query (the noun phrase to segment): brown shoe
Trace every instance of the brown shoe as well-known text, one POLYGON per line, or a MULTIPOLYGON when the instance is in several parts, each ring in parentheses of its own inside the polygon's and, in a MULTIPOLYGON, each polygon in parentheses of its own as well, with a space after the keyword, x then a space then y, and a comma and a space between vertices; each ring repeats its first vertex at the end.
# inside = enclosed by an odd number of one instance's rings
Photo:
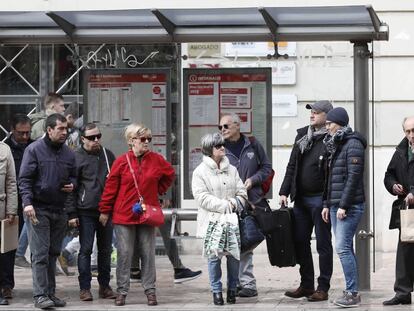
POLYGON ((311 296, 314 292, 314 290, 312 289, 307 289, 300 286, 295 290, 291 291, 287 291, 285 292, 285 296, 292 298, 299 298, 311 296))
POLYGON ((328 293, 324 291, 318 290, 317 289, 312 295, 308 297, 308 301, 315 302, 319 301, 323 301, 328 300, 328 293))
POLYGON ((100 285, 99 290, 99 298, 108 299, 115 299, 117 296, 113 291, 111 287, 109 286, 105 287, 101 287, 100 285))
POLYGON ((10 288, 3 288, 2 290, 2 294, 5 299, 12 299, 13 297, 13 290, 10 288))
POLYGON ((147 294, 147 301, 148 299, 147 305, 150 306, 154 306, 158 304, 157 301, 155 293, 151 293, 147 294))
POLYGON ((82 289, 81 291, 80 289, 80 294, 79 296, 81 301, 93 301, 93 297, 89 289, 82 289))
POLYGON ((115 306, 123 306, 125 305, 126 295, 121 294, 117 294, 116 298, 115 299, 115 303, 114 301, 115 306))

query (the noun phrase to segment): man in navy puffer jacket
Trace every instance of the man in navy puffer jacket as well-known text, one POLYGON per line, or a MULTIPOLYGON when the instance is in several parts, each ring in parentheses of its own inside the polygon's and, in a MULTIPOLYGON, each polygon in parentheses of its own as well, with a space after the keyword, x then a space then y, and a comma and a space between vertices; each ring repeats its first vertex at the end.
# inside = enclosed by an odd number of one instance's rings
POLYGON ((324 196, 326 204, 322 212, 322 217, 326 223, 331 221, 334 234, 335 234, 335 249, 340 259, 344 274, 346 283, 346 288, 342 296, 334 300, 334 304, 343 307, 355 307, 359 306, 361 300, 358 290, 358 274, 355 254, 353 248, 353 239, 357 229, 358 224, 365 210, 364 186, 363 181, 365 148, 367 144, 365 138, 358 133, 353 131, 348 125, 349 119, 348 115, 345 109, 341 107, 337 107, 330 111, 327 115, 326 127, 329 134, 324 138, 324 142, 327 148, 328 154, 328 177, 324 196))

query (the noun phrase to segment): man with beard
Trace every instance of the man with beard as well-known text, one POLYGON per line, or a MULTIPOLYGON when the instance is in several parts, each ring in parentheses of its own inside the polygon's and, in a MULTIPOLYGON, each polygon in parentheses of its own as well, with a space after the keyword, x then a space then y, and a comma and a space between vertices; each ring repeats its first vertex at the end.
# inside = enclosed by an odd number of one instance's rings
POLYGON ((78 258, 78 262, 80 293, 80 301, 92 301, 93 297, 91 291, 91 254, 93 249, 94 239, 96 233, 98 252, 98 269, 99 297, 107 299, 115 299, 116 296, 109 285, 111 264, 112 238, 113 229, 110 220, 104 227, 99 221, 99 215, 98 206, 106 180, 115 157, 111 151, 101 146, 100 141, 102 135, 98 127, 93 123, 88 123, 81 128, 80 133, 82 146, 75 151, 78 181, 78 188, 73 194, 73 200, 71 199, 67 209, 69 222, 69 226, 74 227, 79 227, 80 250, 78 258))
POLYGON ((54 307, 64 307, 67 303, 55 296, 56 284, 55 278, 56 260, 60 252, 63 238, 66 231, 66 216, 64 208, 67 200, 67 195, 75 189, 76 181, 76 168, 75 155, 65 143, 67 136, 67 121, 63 115, 56 113, 48 116, 45 122, 46 134, 43 138, 39 139, 26 148, 20 170, 19 187, 23 205, 23 212, 26 218, 30 248, 32 255, 33 294, 35 307, 43 309, 54 307))
POLYGON ((295 202, 293 210, 295 218, 295 244, 297 260, 300 266, 301 283, 297 289, 285 292, 286 296, 293 298, 308 297, 308 301, 323 301, 328 299, 328 294, 333 267, 333 252, 331 240, 331 226, 323 221, 321 214, 323 206, 323 196, 325 181, 326 148, 322 142, 327 133, 325 126, 327 114, 333 108, 331 103, 325 99, 311 104, 307 104, 306 108, 311 110, 310 119, 310 125, 297 130, 297 134, 287 167, 284 179, 279 192, 281 204, 287 205, 287 198, 290 194, 290 200, 295 202), (314 291, 314 268, 311 249, 311 235, 315 227, 317 250, 319 257, 319 273, 317 291, 314 291))

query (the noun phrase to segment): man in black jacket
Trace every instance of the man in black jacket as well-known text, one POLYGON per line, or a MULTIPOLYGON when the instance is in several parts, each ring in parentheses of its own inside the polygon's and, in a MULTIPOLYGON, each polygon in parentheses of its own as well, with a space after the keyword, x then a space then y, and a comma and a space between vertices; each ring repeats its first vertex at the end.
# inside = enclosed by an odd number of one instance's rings
POLYGON ((109 175, 110 169, 115 158, 114 154, 109 150, 100 145, 100 140, 102 135, 98 127, 93 123, 88 123, 82 127, 80 131, 81 139, 81 146, 75 151, 78 181, 78 187, 69 201, 67 210, 70 227, 79 227, 80 250, 78 258, 78 262, 80 293, 80 301, 92 301, 93 297, 91 291, 91 255, 96 234, 98 250, 98 268, 99 298, 114 299, 117 298, 109 285, 111 264, 112 238, 113 229, 110 221, 104 226, 100 225, 98 206, 105 184, 106 178, 109 175))
MULTIPOLYGON (((403 126, 405 137, 396 148, 385 174, 384 183, 387 190, 393 195, 398 196, 399 200, 403 201, 412 208, 414 204, 414 157, 413 153, 414 143, 414 117, 409 117, 404 119, 403 126)), ((388 305, 411 304, 411 292, 413 291, 414 273, 414 268, 413 264, 414 256, 414 244, 410 243, 402 243, 399 237, 396 258, 396 277, 394 285, 395 296, 389 300, 383 302, 384 305, 388 305)))
POLYGON ((67 194, 73 191, 76 185, 75 155, 65 144, 67 133, 67 126, 66 117, 56 113, 48 116, 45 122, 46 130, 46 135, 29 145, 25 150, 20 170, 19 183, 19 188, 22 199, 28 232, 30 249, 32 254, 33 293, 35 307, 43 309, 48 308, 65 306, 66 302, 55 296, 56 283, 55 278, 56 260, 60 252, 63 238, 66 231, 66 217, 64 209, 67 198, 67 194))
MULTIPOLYGON (((5 269, 5 272, 10 272, 10 274, 6 273, 6 282, 2 286, 2 293, 5 298, 11 299, 13 295, 14 281, 14 265, 27 268, 31 266, 30 265, 24 256, 28 245, 26 225, 24 223, 22 203, 20 194, 18 192, 18 200, 17 211, 19 218, 19 243, 17 251, 9 252, 9 256, 11 269, 5 269)), ((30 131, 31 127, 30 122, 30 118, 23 114, 15 114, 11 120, 11 133, 4 142, 10 147, 15 164, 16 178, 19 176, 19 173, 24 151, 29 144, 33 142, 30 138, 30 131)))
POLYGON ((331 226, 322 220, 321 214, 323 207, 323 193, 324 189, 326 153, 323 139, 327 132, 325 126, 327 113, 332 109, 332 104, 328 101, 325 100, 306 105, 307 110, 311 108, 310 125, 297 130, 297 134, 280 191, 280 204, 288 205, 287 198, 290 194, 290 199, 295 202, 294 208, 295 222, 295 243, 297 259, 300 266, 301 283, 297 289, 285 292, 286 296, 294 298, 308 297, 308 301, 320 301, 327 300, 333 266, 333 253, 331 241, 331 226), (320 275, 318 279, 318 286, 316 292, 314 288, 314 269, 310 244, 312 231, 315 226, 320 275))

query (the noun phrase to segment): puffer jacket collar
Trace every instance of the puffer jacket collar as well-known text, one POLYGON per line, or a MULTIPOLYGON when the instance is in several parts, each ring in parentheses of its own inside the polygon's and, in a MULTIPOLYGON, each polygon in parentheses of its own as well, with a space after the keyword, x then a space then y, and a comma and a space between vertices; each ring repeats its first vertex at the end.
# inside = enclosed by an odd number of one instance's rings
POLYGON ((218 168, 218 166, 216 162, 210 157, 206 156, 203 156, 203 163, 211 170, 217 173, 223 172, 227 172, 230 164, 228 159, 225 155, 223 158, 220 163, 220 168, 218 168))
POLYGON ((352 138, 356 139, 360 141, 364 147, 364 150, 367 146, 367 142, 365 138, 359 132, 353 131, 352 130, 350 127, 350 131, 345 131, 344 130, 343 135, 337 136, 335 138, 335 142, 344 144, 346 141, 352 138))

